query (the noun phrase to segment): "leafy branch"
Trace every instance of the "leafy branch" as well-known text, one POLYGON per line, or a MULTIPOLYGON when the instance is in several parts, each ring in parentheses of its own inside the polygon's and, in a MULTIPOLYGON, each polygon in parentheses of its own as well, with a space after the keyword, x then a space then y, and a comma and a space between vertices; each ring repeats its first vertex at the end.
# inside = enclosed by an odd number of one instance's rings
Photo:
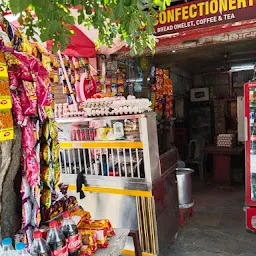
POLYGON ((70 40, 69 36, 71 33, 69 27, 77 23, 82 24, 88 28, 93 27, 98 30, 99 36, 97 44, 102 44, 110 46, 113 44, 113 40, 118 36, 127 43, 131 50, 132 55, 142 54, 144 49, 148 47, 153 51, 155 46, 154 27, 157 15, 156 9, 164 10, 166 5, 170 5, 170 0, 3 0, 0 6, 2 10, 10 9, 15 14, 19 14, 19 21, 26 29, 26 34, 32 39, 34 34, 39 32, 39 35, 42 41, 53 40, 54 50, 57 51, 59 44, 62 51, 66 47, 70 40), (78 7, 78 17, 73 17, 70 9, 73 7, 78 7))

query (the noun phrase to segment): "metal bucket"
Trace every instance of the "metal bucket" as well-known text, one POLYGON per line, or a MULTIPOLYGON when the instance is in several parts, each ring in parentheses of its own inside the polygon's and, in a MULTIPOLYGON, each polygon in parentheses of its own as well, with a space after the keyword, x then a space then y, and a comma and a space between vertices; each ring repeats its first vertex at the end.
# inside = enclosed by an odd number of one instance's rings
POLYGON ((182 207, 186 208, 186 206, 193 204, 192 195, 192 184, 191 175, 194 171, 193 169, 187 168, 176 168, 177 185, 178 189, 178 194, 179 206, 182 207))

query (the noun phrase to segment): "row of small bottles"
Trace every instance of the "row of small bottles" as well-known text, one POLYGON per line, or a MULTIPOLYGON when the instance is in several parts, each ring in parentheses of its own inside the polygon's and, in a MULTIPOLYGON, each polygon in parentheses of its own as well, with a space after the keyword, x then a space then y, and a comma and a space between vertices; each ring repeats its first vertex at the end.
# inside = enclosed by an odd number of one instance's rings
POLYGON ((16 251, 12 245, 12 239, 10 238, 4 238, 2 241, 2 248, 4 252, 3 253, 4 256, 8 256, 17 255, 27 256, 30 255, 27 250, 24 242, 20 242, 16 244, 16 251))
POLYGON ((50 250, 46 243, 42 238, 42 233, 39 231, 35 231, 33 235, 34 240, 31 249, 31 254, 29 254, 26 248, 26 244, 24 242, 20 242, 15 245, 16 251, 14 248, 12 244, 12 239, 8 237, 9 238, 4 238, 2 241, 2 245, 3 255, 6 256, 18 255, 25 256, 34 255, 38 255, 37 253, 39 248, 43 249, 46 253, 48 251, 50 256, 50 250))
POLYGON ((81 240, 76 224, 70 219, 70 212, 63 212, 63 219, 61 229, 58 228, 58 222, 53 220, 49 224, 49 228, 46 241, 42 238, 42 232, 38 230, 33 233, 34 240, 30 249, 30 254, 27 250, 24 242, 20 242, 16 244, 16 251, 13 246, 11 238, 4 238, 2 241, 2 249, 4 252, 0 255, 7 256, 13 256, 17 255, 26 256, 49 256, 53 255, 77 256, 80 254, 81 240))

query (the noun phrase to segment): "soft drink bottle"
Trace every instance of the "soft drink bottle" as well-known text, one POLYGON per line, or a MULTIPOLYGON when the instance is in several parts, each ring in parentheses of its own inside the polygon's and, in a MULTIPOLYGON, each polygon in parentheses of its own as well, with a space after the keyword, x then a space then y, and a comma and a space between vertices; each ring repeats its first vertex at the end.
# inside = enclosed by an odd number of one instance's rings
POLYGON ((68 249, 66 243, 65 237, 62 232, 62 231, 58 229, 58 225, 57 221, 51 221, 49 225, 49 231, 47 235, 47 239, 46 241, 49 247, 50 247, 51 253, 52 256, 68 256, 68 249))
POLYGON ((39 231, 35 231, 33 235, 34 240, 31 247, 30 252, 32 256, 51 256, 51 252, 49 247, 46 243, 44 239, 42 237, 42 232, 38 230, 39 231))
POLYGON ((16 250, 18 254, 19 255, 24 256, 28 256, 30 255, 27 250, 26 247, 25 243, 24 242, 20 242, 16 244, 16 250))
POLYGON ((70 213, 67 211, 63 213, 63 218, 64 218, 62 222, 61 229, 66 239, 68 246, 68 248, 69 256, 78 256, 80 251, 81 244, 81 240, 80 235, 78 231, 78 229, 76 225, 70 218, 70 213))
POLYGON ((3 251, 7 251, 14 250, 13 246, 12 245, 12 238, 8 237, 9 238, 4 238, 2 241, 3 251))

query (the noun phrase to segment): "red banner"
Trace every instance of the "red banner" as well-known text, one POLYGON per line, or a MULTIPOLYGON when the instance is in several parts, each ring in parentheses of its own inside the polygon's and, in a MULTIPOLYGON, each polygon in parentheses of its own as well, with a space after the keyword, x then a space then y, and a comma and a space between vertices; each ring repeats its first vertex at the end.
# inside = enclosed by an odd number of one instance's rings
POLYGON ((213 26, 245 20, 252 19, 256 17, 256 0, 201 0, 199 1, 195 1, 173 7, 167 8, 164 12, 160 12, 155 27, 155 35, 158 36, 166 34, 176 33, 184 31, 202 28, 206 27, 213 26))

